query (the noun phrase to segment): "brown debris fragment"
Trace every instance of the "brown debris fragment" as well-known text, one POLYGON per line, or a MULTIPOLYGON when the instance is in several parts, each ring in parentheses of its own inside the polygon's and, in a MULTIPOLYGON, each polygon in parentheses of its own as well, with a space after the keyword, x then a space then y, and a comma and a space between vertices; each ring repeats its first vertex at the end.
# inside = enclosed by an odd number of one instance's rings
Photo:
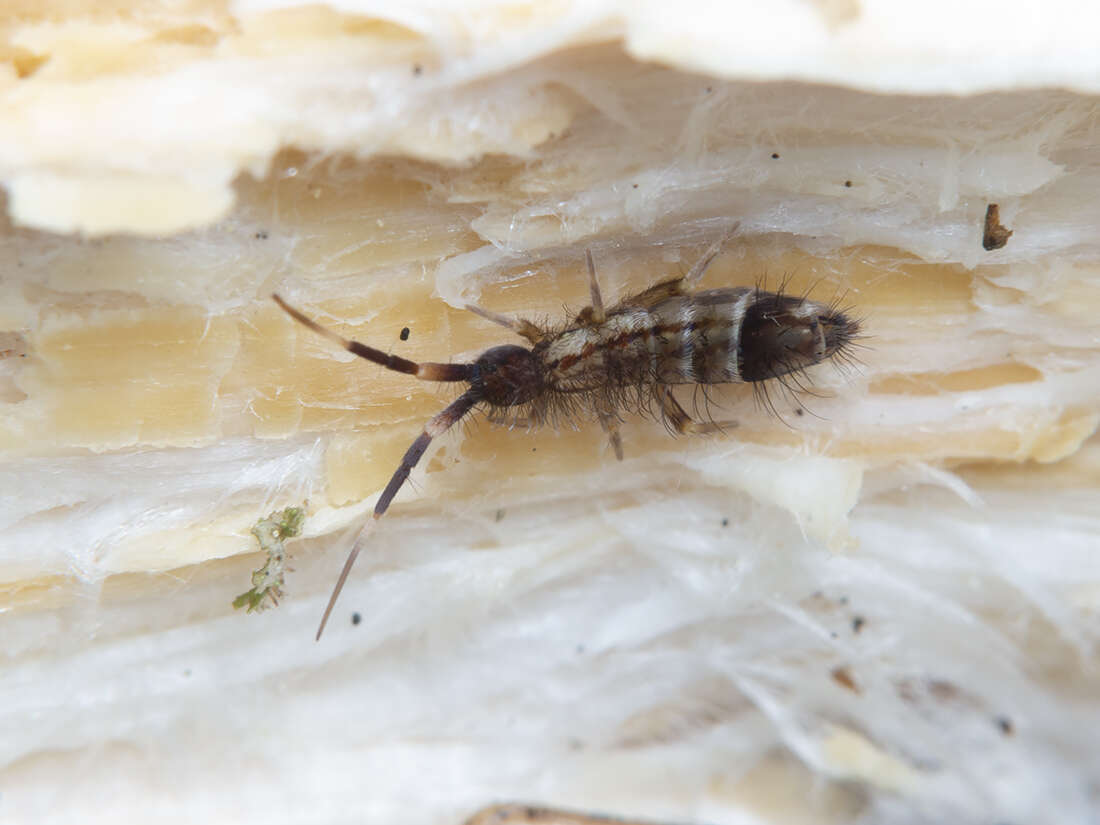
POLYGON ((831 671, 831 675, 834 681, 839 685, 857 694, 862 692, 847 666, 838 666, 831 671))
POLYGON ((984 249, 988 251, 999 249, 1005 246, 1008 240, 1013 234, 1013 230, 1008 229, 1000 223, 999 204, 988 204, 986 212, 982 244, 984 249))

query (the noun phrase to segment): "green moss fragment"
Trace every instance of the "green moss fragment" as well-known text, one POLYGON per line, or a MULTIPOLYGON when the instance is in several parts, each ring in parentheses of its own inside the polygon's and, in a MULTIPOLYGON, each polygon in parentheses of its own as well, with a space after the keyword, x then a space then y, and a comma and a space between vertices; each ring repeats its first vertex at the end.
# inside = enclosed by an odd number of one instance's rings
POLYGON ((234 609, 246 608, 247 613, 259 612, 276 605, 283 594, 286 552, 285 541, 300 534, 305 517, 305 509, 298 507, 290 507, 275 512, 257 522, 251 529, 260 546, 267 554, 267 559, 263 566, 251 574, 252 588, 236 597, 232 603, 234 609))

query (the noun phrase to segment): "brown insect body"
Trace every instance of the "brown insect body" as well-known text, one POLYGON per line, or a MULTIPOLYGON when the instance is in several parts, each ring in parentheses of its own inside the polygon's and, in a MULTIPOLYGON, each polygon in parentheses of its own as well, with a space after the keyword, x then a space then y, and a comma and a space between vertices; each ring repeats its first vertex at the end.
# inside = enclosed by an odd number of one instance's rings
MULTIPOLYGON (((672 281, 629 299, 608 311, 603 322, 594 322, 582 314, 569 328, 548 334, 532 348, 540 391, 530 402, 532 420, 538 423, 556 419, 556 405, 578 402, 594 415, 610 411, 646 412, 651 399, 660 399, 661 389, 670 385, 757 382, 796 372, 831 357, 849 341, 855 332, 853 322, 823 304, 751 288, 727 288, 670 296, 679 281, 672 281)), ((523 389, 529 393, 535 379, 528 379, 523 389)))
MULTIPOLYGON (((799 374, 808 367, 835 356, 847 357, 846 349, 859 332, 859 324, 837 308, 802 298, 745 287, 690 291, 736 226, 713 245, 686 276, 657 284, 605 311, 591 257, 587 255, 593 303, 562 329, 551 330, 474 307, 469 309, 525 337, 532 346, 503 345, 489 349, 472 364, 416 363, 346 339, 321 326, 273 295, 277 303, 298 321, 370 361, 425 380, 466 382, 469 386, 459 398, 430 420, 406 453, 375 506, 374 520, 381 517, 432 441, 479 405, 487 406, 490 420, 523 420, 531 424, 574 420, 579 412, 600 420, 618 457, 623 458, 617 423, 622 412, 657 413, 677 433, 707 433, 737 425, 733 422, 694 422, 670 391, 674 385, 758 382, 799 374)), ((365 529, 348 557, 320 624, 318 639, 365 538, 365 529)))

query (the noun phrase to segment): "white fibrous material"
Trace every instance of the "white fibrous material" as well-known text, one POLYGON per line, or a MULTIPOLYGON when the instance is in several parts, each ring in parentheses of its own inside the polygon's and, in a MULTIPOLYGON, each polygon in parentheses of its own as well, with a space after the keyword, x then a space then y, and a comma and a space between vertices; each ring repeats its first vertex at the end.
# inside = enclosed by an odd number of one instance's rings
POLYGON ((0 175, 7 211, 0 240, 0 822, 355 822, 433 825, 585 825, 597 816, 666 823, 1092 823, 1100 809, 1100 436, 1100 161, 1095 13, 1075 6, 1038 15, 1014 3, 653 3, 275 4, 28 9, 0 27, 0 175), (313 635, 338 573, 387 482, 425 423, 462 391, 370 365, 293 321, 269 298, 274 291, 337 334, 415 361, 467 362, 492 345, 525 342, 464 306, 561 326, 588 303, 587 249, 608 304, 686 272, 736 221, 741 225, 703 277, 703 289, 756 284, 839 306, 862 324, 849 361, 819 365, 785 383, 677 390, 689 414, 738 424, 717 436, 673 436, 653 418, 623 413, 621 463, 598 422, 581 416, 541 430, 472 417, 434 441, 385 516, 372 527, 320 643, 313 635))

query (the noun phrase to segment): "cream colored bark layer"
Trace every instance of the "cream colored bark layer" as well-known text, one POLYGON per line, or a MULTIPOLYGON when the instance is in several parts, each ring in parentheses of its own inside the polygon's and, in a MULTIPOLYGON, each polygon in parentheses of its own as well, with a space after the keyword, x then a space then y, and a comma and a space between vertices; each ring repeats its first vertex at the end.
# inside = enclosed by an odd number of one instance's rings
POLYGON ((0 592, 4 645, 0 810, 19 819, 112 819, 168 809, 170 818, 453 823, 501 799, 669 821, 1086 821, 1097 803, 1100 685, 1095 678, 1100 391, 1100 207, 1091 20, 1022 20, 1004 3, 973 28, 981 3, 951 3, 959 42, 903 18, 895 5, 779 3, 769 15, 729 6, 642 4, 372 8, 199 5, 46 13, 37 5, 3 21, 0 164, 9 218, 0 235, 0 592), (319 646, 312 631, 355 532, 423 422, 453 398, 455 389, 380 370, 292 323, 268 297, 275 290, 339 333, 417 360, 466 360, 511 335, 459 307, 468 302, 538 320, 564 318, 588 300, 583 250, 591 248, 607 301, 680 273, 735 219, 743 227, 705 277, 704 287, 760 283, 850 305, 867 329, 858 370, 814 369, 814 396, 730 386, 713 392, 714 416, 741 422, 727 437, 674 439, 656 422, 627 418, 624 462, 616 463, 597 422, 534 433, 473 422, 438 440, 371 538, 319 646), (247 616, 229 606, 262 562, 250 527, 288 505, 306 510, 278 610, 247 616), (982 247, 988 204, 1012 233, 1000 249, 982 247), (1032 40, 1059 44, 1034 61, 1032 40), (1053 81, 1081 92, 1029 90, 1053 81))

